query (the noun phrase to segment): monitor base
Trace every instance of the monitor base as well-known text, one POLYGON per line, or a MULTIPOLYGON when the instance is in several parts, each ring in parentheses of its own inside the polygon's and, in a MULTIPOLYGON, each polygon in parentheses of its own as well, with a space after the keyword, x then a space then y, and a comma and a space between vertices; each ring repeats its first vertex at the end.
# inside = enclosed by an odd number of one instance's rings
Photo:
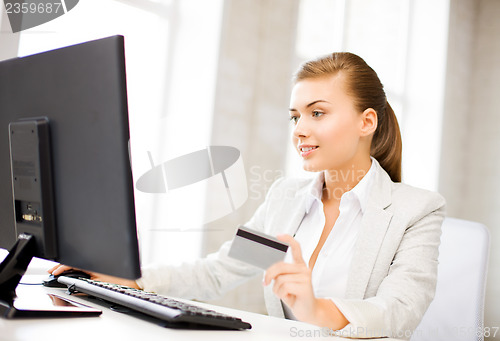
POLYGON ((95 316, 101 315, 102 311, 78 303, 58 295, 44 292, 35 292, 34 295, 22 295, 18 297, 16 291, 18 285, 22 277, 25 273, 36 251, 36 244, 33 236, 25 234, 20 234, 16 242, 0 265, 0 317, 8 319, 15 318, 68 317, 95 316))
POLYGON ((26 234, 20 234, 16 242, 0 265, 0 301, 2 302, 11 303, 16 296, 16 289, 22 277, 25 273, 32 259, 36 253, 36 244, 33 236, 26 234))

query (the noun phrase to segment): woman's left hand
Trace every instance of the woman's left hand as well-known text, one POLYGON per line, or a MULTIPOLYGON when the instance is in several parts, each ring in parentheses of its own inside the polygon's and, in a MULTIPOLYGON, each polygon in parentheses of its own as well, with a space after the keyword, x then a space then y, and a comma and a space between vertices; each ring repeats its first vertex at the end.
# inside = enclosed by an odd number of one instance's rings
POLYGON ((269 285, 274 279, 273 291, 292 311, 296 318, 302 321, 313 323, 318 310, 318 301, 313 292, 311 271, 303 259, 300 245, 291 235, 278 235, 278 239, 289 244, 292 251, 293 263, 278 262, 267 269, 264 279, 264 285, 269 285))

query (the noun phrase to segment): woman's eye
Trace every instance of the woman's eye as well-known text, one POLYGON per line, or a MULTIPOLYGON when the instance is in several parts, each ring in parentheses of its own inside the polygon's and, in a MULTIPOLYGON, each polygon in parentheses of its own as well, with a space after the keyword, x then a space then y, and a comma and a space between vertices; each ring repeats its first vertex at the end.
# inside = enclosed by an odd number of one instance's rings
POLYGON ((323 115, 323 113, 319 111, 313 111, 312 113, 314 117, 318 117, 322 115, 323 115))
POLYGON ((297 122, 299 118, 298 116, 290 116, 290 122, 294 123, 298 123, 297 122))

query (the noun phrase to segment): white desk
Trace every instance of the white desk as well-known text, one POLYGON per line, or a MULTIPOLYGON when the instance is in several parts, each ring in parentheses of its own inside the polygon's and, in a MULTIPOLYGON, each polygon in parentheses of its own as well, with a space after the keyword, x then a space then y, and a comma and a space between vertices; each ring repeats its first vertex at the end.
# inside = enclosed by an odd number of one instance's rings
MULTIPOLYGON (((122 341, 135 340, 153 341, 158 340, 215 340, 219 341, 228 340, 234 341, 255 340, 279 340, 310 339, 314 336, 326 338, 327 336, 321 328, 305 323, 276 318, 258 314, 221 307, 215 307, 205 304, 200 305, 228 314, 239 317, 252 324, 252 329, 247 331, 205 330, 180 330, 161 327, 153 322, 110 310, 102 303, 98 303, 95 299, 73 296, 67 296, 72 300, 100 309, 104 312, 98 317, 71 318, 19 319, 8 320, 0 319, 0 341, 10 341, 81 340, 117 340, 122 341)), ((43 294, 47 292, 54 293, 65 296, 65 289, 47 288, 40 286, 30 286, 20 285, 17 291, 21 294, 43 294)), ((328 337, 331 340, 347 340, 337 337, 328 337)))
MULTIPOLYGON (((238 317, 252 324, 252 329, 244 331, 208 330, 181 330, 161 327, 153 322, 110 310, 104 304, 89 298, 65 295, 65 289, 49 288, 38 285, 18 285, 18 291, 19 295, 41 295, 48 292, 66 296, 72 300, 103 310, 102 315, 98 317, 19 319, 8 320, 0 318, 0 341, 29 341, 62 340, 82 341, 97 340, 139 341, 172 340, 215 340, 219 341, 228 340, 234 341, 255 340, 271 340, 275 341, 300 339, 307 340, 314 336, 327 337, 321 328, 305 323, 276 318, 248 312, 221 307, 216 307, 206 304, 199 304, 224 313, 238 317)), ((51 265, 45 261, 34 260, 40 264, 34 267, 30 266, 28 273, 21 282, 38 282, 47 276, 42 269, 46 269, 51 265)), ((347 340, 342 338, 328 336, 328 340, 347 340)))

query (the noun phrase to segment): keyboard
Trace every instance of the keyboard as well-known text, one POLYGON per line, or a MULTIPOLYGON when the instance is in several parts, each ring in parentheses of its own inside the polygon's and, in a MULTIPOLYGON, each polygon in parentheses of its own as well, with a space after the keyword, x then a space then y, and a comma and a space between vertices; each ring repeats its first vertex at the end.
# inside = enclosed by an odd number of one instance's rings
POLYGON ((145 314, 167 322, 167 326, 186 328, 201 328, 206 327, 220 329, 242 330, 251 328, 250 324, 243 321, 239 318, 227 315, 192 304, 187 303, 157 294, 119 285, 82 278, 78 279, 62 276, 57 280, 67 286, 70 293, 81 292, 104 300, 145 314))

